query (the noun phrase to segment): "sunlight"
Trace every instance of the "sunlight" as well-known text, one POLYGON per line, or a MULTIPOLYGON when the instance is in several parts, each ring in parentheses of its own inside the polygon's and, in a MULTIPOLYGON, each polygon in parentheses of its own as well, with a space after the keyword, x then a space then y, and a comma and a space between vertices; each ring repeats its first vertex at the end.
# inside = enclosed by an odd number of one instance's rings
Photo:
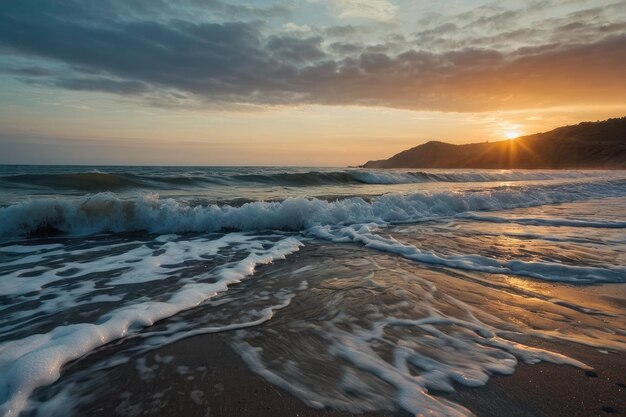
POLYGON ((518 137, 522 135, 522 133, 518 130, 510 130, 505 132, 504 133, 504 137, 507 139, 513 139, 518 137))
POLYGON ((625 417, 626 321, 626 0, 495 1, 487 0, 99 0, 96 7, 67 7, 78 0, 0 0, 0 417, 36 415, 132 415, 273 417, 342 415, 460 417, 464 416, 625 417))

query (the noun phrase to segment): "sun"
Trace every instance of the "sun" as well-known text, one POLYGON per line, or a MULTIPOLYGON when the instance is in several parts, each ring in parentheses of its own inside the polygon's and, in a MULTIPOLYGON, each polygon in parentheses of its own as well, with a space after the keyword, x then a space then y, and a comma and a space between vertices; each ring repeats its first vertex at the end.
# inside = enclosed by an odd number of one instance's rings
POLYGON ((518 137, 522 135, 522 133, 518 130, 509 130, 505 132, 504 133, 504 137, 507 139, 513 139, 518 137))

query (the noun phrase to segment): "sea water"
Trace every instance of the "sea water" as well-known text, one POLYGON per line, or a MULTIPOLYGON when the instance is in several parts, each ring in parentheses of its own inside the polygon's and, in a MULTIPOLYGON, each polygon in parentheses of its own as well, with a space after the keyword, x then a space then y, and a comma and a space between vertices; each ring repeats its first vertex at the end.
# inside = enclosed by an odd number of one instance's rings
POLYGON ((142 378, 151 373, 145 362, 149 352, 185 338, 220 332, 251 370, 313 407, 354 411, 399 410, 438 416, 471 416, 467 409, 436 394, 453 391, 456 385, 483 386, 493 374, 513 374, 517 363, 545 361, 587 368, 587 364, 559 352, 532 347, 524 342, 530 338, 578 343, 604 350, 626 348, 624 298, 626 281, 626 171, 377 170, 324 168, 1 166, 0 177, 0 415, 70 415, 72 408, 93 400, 108 371, 133 359, 142 378), (97 351, 99 356, 81 367, 71 366, 97 351), (537 316, 530 320, 526 312, 531 305, 537 316))

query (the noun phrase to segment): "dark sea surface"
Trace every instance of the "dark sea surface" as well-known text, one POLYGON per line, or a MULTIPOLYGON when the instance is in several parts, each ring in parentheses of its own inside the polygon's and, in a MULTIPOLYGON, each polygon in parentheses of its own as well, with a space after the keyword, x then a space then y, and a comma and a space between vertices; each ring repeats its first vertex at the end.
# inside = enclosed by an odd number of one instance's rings
MULTIPOLYGON (((132 362, 140 379, 149 381, 158 363, 145 363, 148 353, 182 339, 220 332, 252 371, 313 407, 353 411, 399 410, 436 416, 468 416, 471 411, 443 396, 459 385, 474 387, 486 384, 492 375, 514 373, 517 363, 545 361, 588 369, 588 365, 561 352, 530 346, 530 338, 579 344, 605 352, 624 352, 626 345, 626 171, 374 170, 337 168, 0 166, 0 415, 71 415, 95 398, 106 383, 107 371, 132 362)), ((141 415, 148 405, 140 402, 131 412, 120 407, 119 415, 141 415)), ((128 401, 128 393, 120 391, 110 401, 128 401)))

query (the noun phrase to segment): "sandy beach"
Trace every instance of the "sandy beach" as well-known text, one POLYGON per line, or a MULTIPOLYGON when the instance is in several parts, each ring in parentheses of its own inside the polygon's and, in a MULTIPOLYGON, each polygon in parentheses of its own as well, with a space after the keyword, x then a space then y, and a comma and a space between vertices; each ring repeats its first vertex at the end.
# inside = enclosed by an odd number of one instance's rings
MULTIPOLYGON (((149 365, 153 370, 148 380, 138 377, 136 361, 117 367, 107 374, 106 385, 97 387, 97 400, 81 405, 70 415, 113 416, 166 416, 283 417, 343 417, 359 415, 375 417, 410 416, 407 412, 397 411, 356 414, 348 412, 312 409, 280 388, 276 387, 249 370, 239 356, 233 352, 220 335, 205 335, 187 339, 154 351, 147 355, 149 365), (167 363, 155 361, 154 357, 173 358, 167 363)), ((592 372, 569 366, 545 363, 531 365, 519 364, 514 375, 493 377, 486 386, 477 388, 456 387, 456 393, 441 395, 463 405, 480 417, 595 417, 618 416, 626 413, 626 362, 623 352, 601 353, 596 349, 570 344, 547 344, 535 339, 533 344, 554 350, 558 349, 594 367, 592 372)))
POLYGON ((626 417, 626 0, 0 0, 0 417, 626 417))
MULTIPOLYGON (((274 355, 282 362, 301 361, 310 355, 324 357, 324 345, 299 332, 289 334, 292 326, 303 329, 316 323, 332 311, 325 311, 328 296, 350 299, 354 296, 364 297, 362 280, 357 273, 371 254, 348 245, 312 245, 291 256, 288 261, 260 268, 254 280, 245 281, 236 291, 241 294, 260 293, 278 275, 282 286, 295 284, 303 277, 293 274, 316 260, 320 264, 305 271, 309 288, 301 292, 271 320, 252 328, 197 335, 136 354, 125 355, 134 345, 141 346, 140 340, 132 339, 106 346, 67 366, 55 389, 43 390, 37 400, 52 399, 51 406, 63 401, 74 406, 67 415, 80 416, 230 416, 234 417, 285 416, 407 416, 412 415, 398 407, 366 413, 324 407, 312 408, 286 390, 253 372, 237 350, 238 340, 252 334, 274 355), (358 271, 344 276, 341 283, 333 278, 337 272, 347 273, 347 265, 358 271), (102 365, 106 358, 124 358, 112 367, 102 365), (290 338, 292 345, 285 351, 281 350, 290 338)), ((587 365, 590 369, 546 362, 527 364, 520 358, 512 375, 494 374, 485 385, 471 388, 454 382, 454 392, 430 391, 434 398, 458 404, 480 417, 582 417, 622 415, 626 412, 626 360, 623 351, 590 347, 580 343, 517 334, 513 338, 527 348, 558 353, 587 365)), ((446 269, 433 270, 411 265, 388 256, 377 255, 373 258, 388 287, 401 284, 386 272, 401 265, 418 276, 427 277, 449 293, 454 287, 455 296, 497 313, 494 307, 503 301, 513 321, 529 319, 533 328, 554 326, 546 318, 558 319, 558 314, 574 314, 566 317, 575 330, 577 320, 586 318, 587 314, 572 309, 566 300, 576 299, 589 310, 604 304, 605 312, 619 311, 622 301, 620 285, 608 284, 591 287, 547 284, 532 280, 489 277, 492 289, 486 289, 483 283, 448 275, 446 269), (524 315, 516 305, 542 310, 540 315, 524 315), (560 304, 553 304, 557 296, 560 304)), ((336 389, 335 369, 346 365, 340 359, 315 361, 309 375, 300 374, 302 378, 313 378, 319 388, 327 384, 331 391, 336 389)), ((200 315, 196 313, 185 320, 205 321, 214 318, 225 307, 219 296, 214 305, 200 315)), ((606 325, 622 323, 606 315, 606 325)), ((168 327, 162 322, 153 331, 158 333, 168 327)), ((380 295, 373 294, 363 301, 380 299, 380 295)), ((357 394, 355 404, 363 400, 357 394)), ((391 403, 381 403, 382 408, 391 403)))
POLYGON ((0 245, 0 301, 5 305, 0 330, 7 339, 0 350, 0 411, 10 416, 267 416, 429 415, 434 416, 609 416, 624 413, 626 299, 623 207, 626 184, 619 173, 567 173, 546 183, 526 182, 503 188, 500 182, 449 183, 447 192, 391 193, 369 198, 323 199, 293 198, 278 202, 259 201, 238 206, 190 206, 145 195, 139 200, 122 200, 105 193, 85 199, 29 201, 6 212, 14 216, 59 214, 60 225, 89 233, 83 236, 54 236, 8 240, 0 245), (94 233, 105 224, 131 228, 117 233, 94 233), (262 229, 246 231, 222 230, 224 224, 262 229), (136 225, 149 223, 155 232, 131 230, 136 225), (183 231, 189 227, 221 228, 217 231, 183 231), (342 223, 348 214, 361 223, 342 223))

